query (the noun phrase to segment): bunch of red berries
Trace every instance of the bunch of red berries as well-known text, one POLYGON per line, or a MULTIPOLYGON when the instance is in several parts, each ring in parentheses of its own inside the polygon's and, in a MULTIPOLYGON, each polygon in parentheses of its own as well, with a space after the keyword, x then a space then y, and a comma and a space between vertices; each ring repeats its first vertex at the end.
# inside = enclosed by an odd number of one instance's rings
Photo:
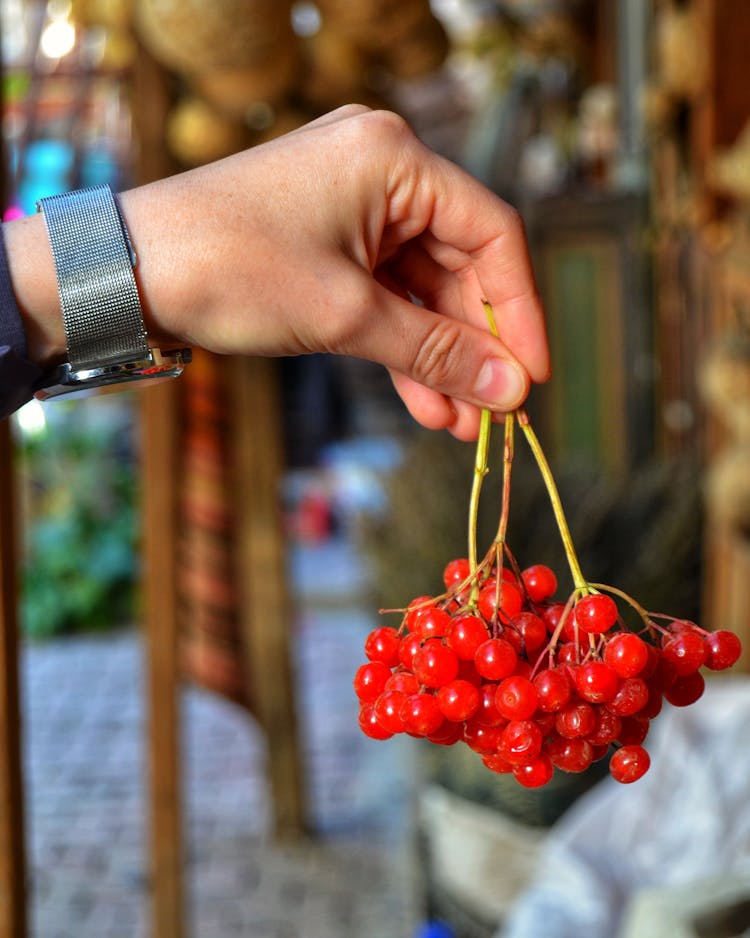
MULTIPOLYGON (((709 633, 690 622, 650 613, 617 587, 588 583, 581 570, 552 472, 524 409, 505 415, 501 511, 497 534, 485 557, 478 562, 476 544, 479 497, 487 467, 492 414, 482 411, 469 509, 469 558, 452 560, 443 570, 444 594, 415 598, 404 611, 400 628, 380 627, 371 632, 364 643, 367 662, 358 669, 353 684, 361 705, 359 723, 365 735, 381 740, 402 732, 446 746, 462 742, 478 753, 490 771, 513 774, 522 785, 532 788, 547 784, 556 770, 580 772, 609 755, 609 771, 618 782, 631 783, 647 772, 651 759, 642 744, 665 699, 674 706, 687 706, 702 697, 705 683, 700 669, 723 670, 736 663, 742 651, 738 637, 726 629, 709 633), (545 483, 574 584, 567 602, 554 601, 558 580, 550 568, 539 564, 521 571, 506 542, 516 424, 521 427, 545 483), (630 629, 614 596, 640 623, 630 629)), ((491 331, 497 335, 492 308, 483 300, 491 331)))
POLYGON ((385 626, 374 629, 365 640, 366 662, 357 671, 353 684, 360 702, 360 727, 366 735, 381 740, 403 732, 444 746, 462 742, 478 753, 489 770, 511 774, 525 787, 544 786, 556 770, 581 773, 594 762, 610 755, 609 770, 617 782, 637 781, 649 768, 649 756, 642 744, 665 699, 676 707, 692 704, 703 694, 704 682, 700 669, 722 670, 737 662, 741 649, 738 637, 727 629, 708 633, 689 621, 671 620, 660 626, 650 618, 641 635, 626 628, 614 599, 603 592, 574 593, 568 603, 554 601, 557 579, 550 568, 538 564, 522 571, 495 567, 473 579, 467 559, 452 560, 443 571, 447 592, 438 597, 418 597, 406 608, 400 628, 385 626))

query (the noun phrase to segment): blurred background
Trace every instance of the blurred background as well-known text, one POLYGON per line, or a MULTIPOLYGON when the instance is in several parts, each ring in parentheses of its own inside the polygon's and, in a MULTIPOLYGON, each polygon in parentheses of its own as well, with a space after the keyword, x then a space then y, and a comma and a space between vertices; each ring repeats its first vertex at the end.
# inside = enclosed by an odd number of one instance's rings
MULTIPOLYGON (((381 369, 360 361, 316 356, 272 362, 223 359, 196 350, 194 364, 171 387, 27 405, 13 416, 0 470, 14 510, 3 515, 3 551, 18 573, 17 605, 2 615, 9 669, 18 661, 20 721, 15 718, 11 680, 2 723, 10 798, 0 820, 0 936, 51 938, 179 937, 444 938, 684 935, 719 938, 750 933, 750 846, 742 806, 747 772, 747 656, 702 704, 703 724, 672 714, 654 782, 612 795, 598 768, 537 792, 523 791, 458 752, 402 739, 378 743, 360 735, 351 680, 379 611, 438 589, 444 563, 463 552, 474 448, 415 427, 381 369), (539 887, 541 874, 560 881, 556 891, 539 887), (699 846, 681 864, 688 833, 699 846), (633 842, 652 848, 634 861, 633 842)), ((591 580, 616 584, 651 609, 738 631, 750 650, 750 106, 746 69, 750 16, 743 0, 193 0, 2 0, 4 219, 32 213, 39 197, 103 181, 120 190, 260 144, 352 100, 401 112, 428 144, 469 170, 522 212, 548 317, 555 377, 531 394, 529 410, 555 471, 584 569, 591 580)), ((520 562, 564 566, 539 478, 519 446, 508 540, 520 562)), ((489 542, 497 524, 496 473, 488 479, 479 532, 489 542)))

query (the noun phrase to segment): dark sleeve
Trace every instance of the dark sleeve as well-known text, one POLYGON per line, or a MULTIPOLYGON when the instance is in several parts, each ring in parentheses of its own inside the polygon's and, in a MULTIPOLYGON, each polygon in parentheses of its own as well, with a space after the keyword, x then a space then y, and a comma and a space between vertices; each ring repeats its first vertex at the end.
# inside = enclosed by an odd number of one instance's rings
POLYGON ((0 419, 4 418, 24 404, 32 397, 35 384, 39 381, 42 375, 41 369, 26 358, 26 340, 21 315, 13 292, 3 237, 0 235, 0 419))

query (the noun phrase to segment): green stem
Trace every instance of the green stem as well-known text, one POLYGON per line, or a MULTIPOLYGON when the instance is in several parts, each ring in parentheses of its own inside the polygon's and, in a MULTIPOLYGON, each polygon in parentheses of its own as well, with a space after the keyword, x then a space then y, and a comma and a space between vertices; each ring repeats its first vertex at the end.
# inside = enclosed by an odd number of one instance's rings
POLYGON ((581 570, 557 487, 547 460, 540 443, 530 423, 524 408, 519 408, 516 412, 518 421, 531 449, 540 471, 548 493, 573 579, 576 590, 582 594, 590 592, 589 586, 581 570))
MULTIPOLYGON (((475 575, 477 568, 477 524, 480 494, 484 479, 489 470, 488 461, 488 456, 491 428, 492 415, 489 409, 481 409, 479 434, 476 447, 474 471, 469 506, 468 533, 468 557, 472 582, 471 603, 475 603, 478 591, 478 584, 475 575)), ((497 336, 497 331, 491 307, 487 300, 482 300, 487 315, 491 331, 497 336)))
POLYGON ((491 425, 491 414, 489 410, 483 409, 481 413, 479 436, 477 442, 473 480, 469 506, 468 537, 468 555, 470 570, 472 578, 477 568, 477 524, 480 493, 484 479, 488 472, 488 455, 491 425))
POLYGON ((514 453, 514 441, 515 417, 514 413, 508 413, 505 420, 504 455, 501 512, 495 543, 504 546, 506 537, 510 505, 511 479, 512 465, 514 453))

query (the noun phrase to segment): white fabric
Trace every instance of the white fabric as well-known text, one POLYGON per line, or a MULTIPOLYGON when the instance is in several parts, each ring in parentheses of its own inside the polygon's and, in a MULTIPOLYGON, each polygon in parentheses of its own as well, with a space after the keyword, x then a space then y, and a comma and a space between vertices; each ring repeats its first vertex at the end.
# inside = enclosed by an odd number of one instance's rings
POLYGON ((534 877, 514 907, 497 938, 582 938, 613 938, 618 935, 627 908, 642 889, 685 886, 726 874, 746 875, 750 897, 750 679, 728 676, 709 679, 704 697, 688 708, 665 707, 654 723, 645 745, 651 756, 651 768, 641 780, 625 787, 608 778, 582 797, 549 834, 534 877))

